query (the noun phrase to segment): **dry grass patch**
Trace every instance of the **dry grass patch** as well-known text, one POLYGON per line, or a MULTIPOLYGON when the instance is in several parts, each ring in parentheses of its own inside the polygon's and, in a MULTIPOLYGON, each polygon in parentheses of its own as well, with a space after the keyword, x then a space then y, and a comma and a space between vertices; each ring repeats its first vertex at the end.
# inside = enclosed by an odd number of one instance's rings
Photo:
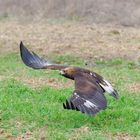
POLYGON ((3 129, 0 128, 0 139, 3 140, 7 139, 10 140, 14 140, 14 136, 12 136, 12 134, 3 129))
POLYGON ((128 84, 126 85, 125 89, 127 89, 127 91, 135 93, 139 93, 140 91, 140 82, 136 83, 134 83, 128 84))
POLYGON ((0 81, 4 80, 5 78, 5 76, 1 75, 0 76, 0 81))
POLYGON ((47 130, 48 126, 45 126, 43 127, 38 130, 37 135, 38 139, 42 140, 46 140, 47 138, 47 130))
POLYGON ((79 128, 77 128, 73 130, 74 133, 78 133, 80 134, 87 133, 88 133, 92 130, 88 127, 86 126, 82 126, 79 128))
POLYGON ((108 139, 106 140, 135 140, 135 137, 133 137, 127 133, 119 133, 115 134, 107 133, 103 135, 108 139))
MULTIPOLYGON (((115 135, 114 140, 134 140, 135 138, 126 133, 119 133, 115 135)), ((113 138, 113 137, 112 136, 112 138, 113 138)))
POLYGON ((11 138, 11 140, 30 140, 35 138, 33 137, 31 132, 26 132, 26 133, 16 137, 11 138))
POLYGON ((27 85, 28 85, 33 88, 37 88, 47 85, 45 86, 49 86, 52 87, 56 89, 60 89, 68 87, 72 87, 74 85, 73 81, 69 80, 64 81, 54 78, 30 78, 20 77, 16 77, 15 80, 19 81, 27 85))
POLYGON ((119 57, 128 59, 137 60, 140 55, 140 29, 138 28, 119 27, 95 25, 93 24, 84 24, 76 22, 51 23, 47 21, 34 23, 20 23, 16 21, 1 21, 0 24, 0 52, 8 52, 19 51, 18 46, 20 41, 23 40, 26 46, 32 47, 33 50, 39 51, 45 55, 51 54, 64 55, 62 54, 70 55, 74 53, 76 56, 81 57, 87 59, 100 59, 98 58, 107 59, 111 59, 115 57, 119 57))
POLYGON ((69 140, 76 140, 80 138, 83 139, 84 136, 89 135, 90 135, 92 130, 88 127, 86 126, 80 126, 82 127, 73 129, 71 133, 70 132, 70 136, 69 140))

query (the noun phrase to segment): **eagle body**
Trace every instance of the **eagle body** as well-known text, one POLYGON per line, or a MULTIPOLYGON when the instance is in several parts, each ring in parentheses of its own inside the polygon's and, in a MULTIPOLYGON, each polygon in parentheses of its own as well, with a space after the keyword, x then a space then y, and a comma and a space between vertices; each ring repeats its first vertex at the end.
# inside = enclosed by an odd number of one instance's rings
POLYGON ((66 101, 63 105, 64 109, 70 109, 78 111, 80 111, 83 113, 94 116, 98 112, 102 110, 106 109, 107 105, 107 101, 105 97, 104 93, 107 92, 112 96, 117 99, 118 98, 118 94, 117 92, 110 83, 101 76, 98 74, 87 69, 81 68, 80 67, 68 66, 56 64, 51 63, 47 60, 38 56, 38 55, 33 52, 31 52, 24 46, 22 42, 20 44, 20 53, 22 60, 23 61, 25 65, 34 69, 46 69, 59 70, 61 75, 69 79, 74 80, 75 84, 75 89, 72 94, 72 96, 68 99, 66 101))

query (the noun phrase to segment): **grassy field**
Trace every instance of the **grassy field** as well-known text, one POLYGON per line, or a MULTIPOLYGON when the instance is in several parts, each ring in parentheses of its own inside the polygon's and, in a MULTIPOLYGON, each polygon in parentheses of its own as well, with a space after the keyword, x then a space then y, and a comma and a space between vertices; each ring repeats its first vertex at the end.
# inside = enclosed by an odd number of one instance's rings
MULTIPOLYGON (((2 42, 1 49, 5 53, 0 53, 0 140, 12 139, 13 140, 19 139, 28 140, 36 139, 58 140, 106 140, 110 139, 127 140, 140 139, 140 66, 138 61, 126 59, 118 57, 110 59, 107 58, 103 59, 94 58, 94 65, 86 65, 90 60, 86 61, 87 56, 85 54, 81 57, 79 51, 76 56, 72 53, 59 53, 50 51, 53 56, 49 55, 52 60, 55 60, 59 63, 63 63, 75 65, 88 68, 100 74, 112 82, 118 91, 121 97, 117 101, 106 94, 108 101, 108 107, 106 110, 99 113, 93 118, 79 112, 64 110, 62 104, 71 94, 74 88, 73 82, 62 77, 58 73, 58 71, 33 70, 25 66, 22 62, 19 55, 18 48, 15 50, 4 48, 5 42, 2 42)), ((133 38, 129 43, 136 45, 137 41, 133 38)), ((43 54, 43 47, 42 50, 36 48, 36 51, 43 54)), ((14 33, 13 37, 15 40, 16 36, 14 33)), ((15 42, 12 44, 16 44, 16 40, 15 42)))

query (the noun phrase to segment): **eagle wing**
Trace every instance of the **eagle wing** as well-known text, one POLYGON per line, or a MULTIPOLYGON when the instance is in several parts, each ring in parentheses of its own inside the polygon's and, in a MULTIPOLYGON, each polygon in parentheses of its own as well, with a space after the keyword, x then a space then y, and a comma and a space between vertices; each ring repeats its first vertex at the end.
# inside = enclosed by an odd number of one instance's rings
POLYGON ((94 72, 90 72, 90 74, 96 81, 105 92, 107 92, 112 96, 117 99, 119 98, 119 94, 118 94, 117 90, 114 89, 112 85, 113 84, 109 84, 111 83, 109 82, 103 78, 103 77, 98 74, 94 72))
POLYGON ((105 109, 107 106, 107 102, 105 97, 103 93, 104 91, 96 82, 92 77, 93 76, 89 75, 85 74, 86 75, 77 76, 75 79, 75 89, 72 96, 68 101, 67 99, 65 104, 64 102, 63 105, 64 109, 70 109, 80 111, 89 115, 94 115, 101 110, 105 109))
POLYGON ((26 48, 22 42, 20 44, 20 53, 22 60, 26 66, 27 65, 29 67, 30 67, 34 69, 49 69, 60 70, 66 68, 67 66, 57 64, 53 64, 51 63, 47 60, 38 56, 38 55, 33 52, 31 52, 26 48))

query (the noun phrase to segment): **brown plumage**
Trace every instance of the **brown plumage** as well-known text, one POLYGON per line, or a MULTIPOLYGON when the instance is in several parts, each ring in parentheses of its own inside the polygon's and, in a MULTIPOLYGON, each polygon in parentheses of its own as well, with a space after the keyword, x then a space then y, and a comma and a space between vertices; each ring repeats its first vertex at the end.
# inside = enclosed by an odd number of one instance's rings
POLYGON ((101 76, 94 72, 92 72, 89 70, 77 67, 70 66, 66 66, 57 64, 50 63, 49 61, 39 57, 38 55, 33 52, 32 53, 24 46, 22 42, 20 44, 20 51, 21 57, 23 61, 25 64, 26 65, 34 69, 46 69, 59 70, 61 75, 65 77, 75 81, 75 89, 70 99, 66 100, 66 103, 63 103, 64 110, 65 109, 70 109, 78 111, 81 111, 82 113, 86 113, 89 115, 94 115, 101 110, 103 110, 107 107, 107 103, 104 93, 107 92, 112 96, 116 98, 118 98, 118 94, 116 90, 114 89, 110 83, 101 76))

